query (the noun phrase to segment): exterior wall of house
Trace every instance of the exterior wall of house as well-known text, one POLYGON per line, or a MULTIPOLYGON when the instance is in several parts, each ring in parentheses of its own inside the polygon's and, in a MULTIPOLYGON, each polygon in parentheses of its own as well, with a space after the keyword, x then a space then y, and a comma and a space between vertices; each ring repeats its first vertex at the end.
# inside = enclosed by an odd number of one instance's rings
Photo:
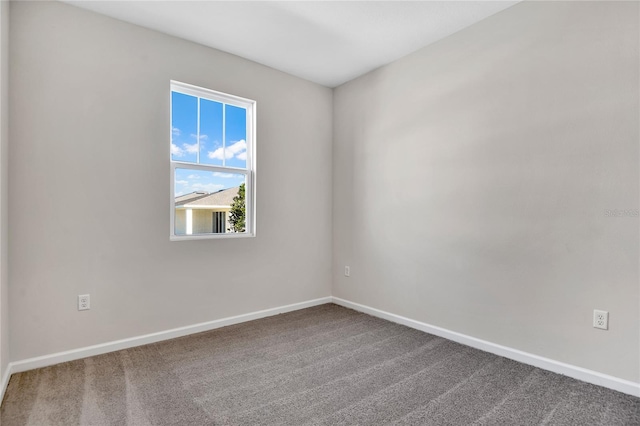
MULTIPOLYGON (((192 234, 212 233, 213 229, 213 220, 214 212, 225 212, 225 231, 230 228, 229 215, 230 209, 192 209, 192 234)), ((187 227, 186 214, 186 208, 178 208, 175 212, 175 231, 177 235, 185 235, 187 227)))
POLYGON ((175 233, 178 235, 182 235, 186 234, 186 209, 181 208, 177 208, 175 211, 175 216, 174 220, 175 224, 175 233))
POLYGON ((213 210, 207 209, 192 209, 193 230, 193 234, 210 233, 213 231, 213 222, 212 220, 213 210))

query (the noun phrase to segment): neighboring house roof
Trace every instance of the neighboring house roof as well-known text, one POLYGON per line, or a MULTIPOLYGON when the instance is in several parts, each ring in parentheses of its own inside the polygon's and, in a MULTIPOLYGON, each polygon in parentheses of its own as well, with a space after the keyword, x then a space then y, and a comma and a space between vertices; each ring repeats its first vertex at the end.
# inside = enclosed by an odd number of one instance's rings
POLYGON ((208 196, 211 193, 199 191, 198 192, 194 192, 187 194, 175 197, 175 204, 178 205, 184 204, 186 202, 194 200, 208 196))
POLYGON ((234 187, 226 189, 213 193, 208 193, 196 192, 176 197, 175 202, 175 207, 211 207, 230 206, 233 202, 233 198, 237 196, 238 194, 239 187, 234 187))

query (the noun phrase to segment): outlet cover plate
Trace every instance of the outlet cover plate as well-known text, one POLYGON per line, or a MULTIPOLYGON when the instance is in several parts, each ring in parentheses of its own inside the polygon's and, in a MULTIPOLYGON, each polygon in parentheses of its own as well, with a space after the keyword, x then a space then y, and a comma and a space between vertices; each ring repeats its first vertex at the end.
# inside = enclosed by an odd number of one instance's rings
POLYGON ((601 329, 608 330, 608 321, 609 313, 606 311, 598 310, 594 310, 593 315, 593 327, 601 329))
POLYGON ((78 310, 80 311, 85 310, 89 310, 90 308, 90 297, 89 293, 84 295, 78 295, 78 310))

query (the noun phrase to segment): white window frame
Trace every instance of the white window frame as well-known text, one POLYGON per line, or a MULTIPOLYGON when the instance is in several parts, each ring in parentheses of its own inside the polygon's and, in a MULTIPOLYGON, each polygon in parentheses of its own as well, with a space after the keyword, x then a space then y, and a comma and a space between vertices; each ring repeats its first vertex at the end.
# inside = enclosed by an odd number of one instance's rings
MULTIPOLYGON (((170 241, 176 241, 233 238, 240 238, 255 237, 256 233, 256 107, 256 101, 203 88, 180 82, 171 79, 169 97, 170 106, 169 129, 169 143, 168 150, 170 169, 170 241), (174 160, 171 155, 172 117, 171 113, 172 109, 172 92, 176 92, 242 108, 246 110, 246 138, 247 148, 246 169, 233 167, 193 163, 174 160), (245 175, 245 232, 235 233, 176 235, 175 230, 175 168, 184 168, 215 172, 241 174, 245 175)), ((200 138, 198 136, 197 141, 199 145, 200 138)))

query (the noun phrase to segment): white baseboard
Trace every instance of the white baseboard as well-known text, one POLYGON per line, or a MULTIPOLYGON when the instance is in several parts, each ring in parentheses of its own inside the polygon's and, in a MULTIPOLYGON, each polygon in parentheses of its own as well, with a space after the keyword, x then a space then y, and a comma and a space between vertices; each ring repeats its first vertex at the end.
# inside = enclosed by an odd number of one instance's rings
POLYGON ((452 331, 339 298, 330 296, 303 302, 259 311, 140 336, 105 343, 9 363, 0 383, 0 403, 4 396, 11 374, 84 358, 188 335, 288 312, 328 303, 333 303, 435 335, 472 347, 530 365, 627 394, 640 397, 640 384, 539 356, 479 339, 452 331))
POLYGON ((18 361, 9 363, 0 391, 0 395, 4 393, 11 374, 84 358, 157 342, 215 329, 231 325, 302 309, 327 303, 331 303, 332 297, 326 297, 288 305, 220 319, 149 334, 100 344, 18 361))
POLYGON ((497 355, 586 382, 618 391, 627 394, 640 397, 640 384, 561 362, 497 344, 428 324, 339 298, 332 297, 333 303, 365 313, 428 333, 497 355))
POLYGON ((0 404, 2 403, 11 375, 11 365, 10 362, 7 366, 6 370, 2 376, 0 384, 0 404))

